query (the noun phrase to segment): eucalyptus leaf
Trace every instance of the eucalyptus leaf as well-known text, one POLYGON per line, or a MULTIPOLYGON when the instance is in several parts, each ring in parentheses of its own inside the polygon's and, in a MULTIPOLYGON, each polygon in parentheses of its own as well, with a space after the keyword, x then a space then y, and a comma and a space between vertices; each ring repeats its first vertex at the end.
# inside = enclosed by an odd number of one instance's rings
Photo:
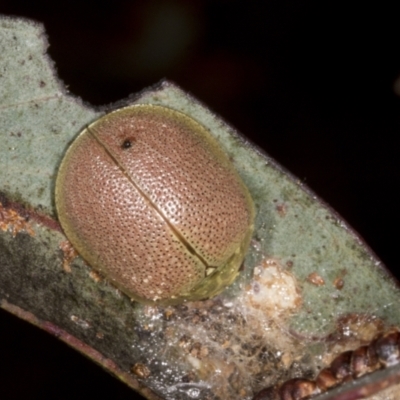
MULTIPOLYGON (((1 77, 0 98, 0 193, 0 306, 5 309, 55 335, 89 357, 149 399, 251 399, 261 389, 295 377, 312 379, 340 353, 370 342, 375 335, 391 326, 400 326, 399 288, 380 262, 362 241, 338 216, 299 181, 246 140, 205 106, 172 83, 165 81, 134 96, 118 105, 139 103, 156 104, 179 110, 205 125, 221 144, 251 192, 257 211, 255 233, 240 276, 231 287, 215 298, 173 307, 150 307, 133 302, 101 277, 78 257, 73 258, 58 223, 54 205, 54 183, 58 167, 69 144, 82 128, 103 114, 106 110, 96 110, 68 94, 56 77, 52 63, 46 55, 47 44, 42 27, 29 21, 3 18, 0 22, 1 77)), ((398 369, 379 371, 380 375, 369 375, 369 383, 398 375, 398 369)), ((342 398, 332 392, 320 398, 342 398)), ((336 391, 355 390, 344 386, 336 391)))

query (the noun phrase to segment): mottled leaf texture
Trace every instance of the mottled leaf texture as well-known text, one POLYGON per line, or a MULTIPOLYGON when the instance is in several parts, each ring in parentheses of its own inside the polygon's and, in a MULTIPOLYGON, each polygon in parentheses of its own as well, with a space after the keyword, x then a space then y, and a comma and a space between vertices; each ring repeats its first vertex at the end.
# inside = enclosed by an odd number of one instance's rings
MULTIPOLYGON (((104 113, 88 106, 70 95, 56 77, 52 63, 46 55, 47 42, 41 26, 28 21, 2 18, 0 24, 0 203, 0 303, 1 307, 55 335, 102 366, 148 399, 188 400, 193 399, 252 399, 260 390, 299 377, 311 380, 339 354, 369 344, 376 335, 400 323, 399 289, 380 262, 346 224, 311 192, 276 163, 248 142, 204 105, 171 83, 163 82, 136 95, 122 104, 144 103, 163 105, 187 114, 207 127, 228 154, 252 194, 257 211, 255 233, 240 276, 232 286, 213 299, 171 307, 149 307, 133 302, 73 254, 58 223, 54 205, 54 185, 57 169, 68 145, 83 127, 104 113)), ((395 365, 365 375, 356 383, 347 383, 315 398, 322 399, 354 399, 358 398, 395 399, 400 368, 395 365)))

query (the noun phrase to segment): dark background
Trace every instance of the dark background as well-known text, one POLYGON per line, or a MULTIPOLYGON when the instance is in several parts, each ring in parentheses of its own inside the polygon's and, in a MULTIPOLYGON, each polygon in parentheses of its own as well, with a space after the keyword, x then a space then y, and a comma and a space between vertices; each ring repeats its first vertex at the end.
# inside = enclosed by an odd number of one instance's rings
MULTIPOLYGON (((383 4, 331 1, 208 1, 168 0, 94 2, 42 0, 38 1, 0 0, 0 13, 31 18, 44 23, 50 42, 50 55, 55 60, 59 75, 72 93, 95 105, 104 105, 121 99, 166 77, 190 92, 232 124, 303 181, 342 215, 366 241, 393 273, 399 275, 397 256, 399 216, 398 207, 400 104, 400 81, 396 84, 400 69, 400 33, 398 11, 383 4)), ((93 364, 48 335, 2 311, 0 315, 0 399, 69 399, 86 396, 93 398, 133 399, 132 392, 93 364)))

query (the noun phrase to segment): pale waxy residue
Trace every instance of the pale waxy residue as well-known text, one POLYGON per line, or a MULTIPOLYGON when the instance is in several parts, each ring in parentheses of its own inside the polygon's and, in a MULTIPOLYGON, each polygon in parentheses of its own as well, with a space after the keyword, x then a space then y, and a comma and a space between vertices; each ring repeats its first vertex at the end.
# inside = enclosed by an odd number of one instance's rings
POLYGON ((90 328, 91 327, 90 323, 83 319, 75 315, 71 315, 70 318, 72 322, 73 322, 81 328, 85 330, 90 328))
POLYGON ((258 309, 262 311, 266 318, 271 319, 281 318, 286 314, 291 312, 300 307, 302 302, 296 279, 292 274, 283 268, 278 260, 273 258, 265 258, 259 265, 255 267, 253 279, 248 288, 245 295, 244 302, 251 308, 258 309))
MULTIPOLYGON (((155 335, 162 325, 169 345, 164 348, 163 353, 172 370, 176 349, 179 349, 179 360, 186 360, 187 374, 183 378, 185 383, 172 384, 169 389, 171 394, 178 393, 186 386, 199 391, 199 398, 206 398, 206 392, 212 388, 213 393, 220 398, 236 398, 249 399, 253 396, 254 382, 275 382, 282 370, 288 370, 298 373, 304 369, 302 351, 305 347, 293 337, 286 326, 288 318, 302 303, 296 280, 291 273, 284 269, 278 259, 263 259, 256 268, 251 283, 236 297, 217 297, 205 301, 191 302, 177 308, 171 307, 164 309, 149 306, 145 307, 141 326, 146 334, 155 335)), ((150 371, 156 368, 149 357, 145 367, 150 371)), ((142 349, 144 353, 153 349, 142 349)))
POLYGON ((255 393, 269 386, 279 385, 288 380, 298 377, 313 379, 339 355, 343 352, 355 349, 370 342, 375 335, 384 329, 384 325, 380 319, 372 316, 355 314, 337 317, 336 324, 330 334, 321 336, 305 336, 292 330, 290 323, 291 317, 304 305, 299 287, 303 287, 287 267, 292 261, 264 257, 256 266, 250 282, 234 297, 223 295, 204 301, 191 302, 181 306, 164 308, 149 306, 144 308, 139 321, 144 336, 158 336, 162 330, 165 343, 161 344, 163 357, 156 359, 151 356, 156 349, 142 345, 141 352, 148 355, 142 365, 133 365, 132 373, 141 378, 151 380, 154 373, 164 361, 168 368, 161 382, 171 399, 178 398, 181 392, 197 391, 198 398, 207 398, 209 393, 220 399, 237 398, 245 400, 253 399, 255 393), (177 379, 172 378, 177 371, 174 360, 178 360, 185 373, 177 379))

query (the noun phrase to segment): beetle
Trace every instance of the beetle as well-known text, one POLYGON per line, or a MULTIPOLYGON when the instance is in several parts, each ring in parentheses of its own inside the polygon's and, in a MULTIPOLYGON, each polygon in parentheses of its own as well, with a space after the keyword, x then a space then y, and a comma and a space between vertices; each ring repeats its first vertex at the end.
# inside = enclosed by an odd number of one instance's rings
POLYGON ((254 206, 249 192, 239 175, 217 141, 203 125, 181 112, 162 106, 141 104, 124 107, 105 115, 85 128, 68 148, 58 172, 55 197, 58 216, 64 232, 75 248, 86 261, 132 299, 145 303, 171 304, 208 298, 217 294, 234 281, 249 245, 254 225, 254 206))

